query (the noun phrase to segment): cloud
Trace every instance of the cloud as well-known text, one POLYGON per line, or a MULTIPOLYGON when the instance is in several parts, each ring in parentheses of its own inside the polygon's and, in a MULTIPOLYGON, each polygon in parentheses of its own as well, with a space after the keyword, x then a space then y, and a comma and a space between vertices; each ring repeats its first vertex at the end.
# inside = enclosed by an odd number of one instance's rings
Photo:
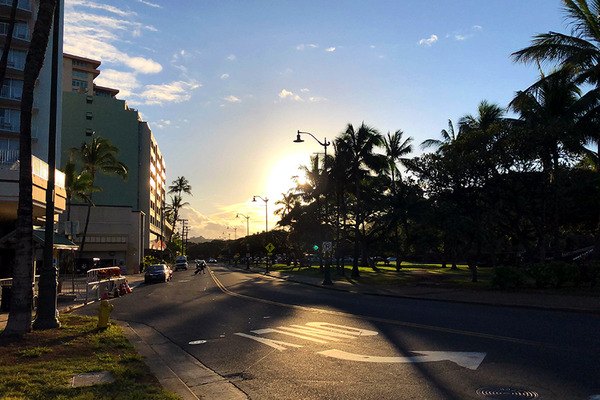
POLYGON ((138 96, 144 100, 144 104, 149 105, 161 105, 167 103, 178 103, 189 100, 191 97, 191 92, 202 85, 192 80, 191 82, 179 81, 175 81, 170 83, 157 85, 146 85, 143 92, 138 96))
POLYGON ((130 72, 125 72, 112 69, 106 69, 95 79, 95 83, 100 86, 119 89, 119 94, 124 97, 127 97, 131 95, 133 91, 141 87, 134 73, 130 72))
POLYGON ((139 2, 146 5, 156 8, 161 8, 163 7, 157 4, 153 3, 143 0, 138 0, 138 2, 139 2))
POLYGON ((231 61, 235 61, 236 60, 236 56, 233 54, 231 54, 226 58, 231 61))
POLYGON ((305 93, 311 91, 307 88, 304 88, 300 90, 301 92, 305 93))
POLYGON ((231 95, 224 98, 224 100, 228 102, 234 103, 241 102, 241 100, 235 96, 231 95))
POLYGON ((220 78, 222 80, 228 79, 230 76, 229 74, 225 73, 221 75, 220 78))
POLYGON ((327 52, 334 52, 336 49, 336 47, 330 47, 325 50, 327 52))
POLYGON ((302 51, 306 49, 311 49, 318 48, 318 45, 314 44, 299 44, 301 45, 297 45, 296 48, 297 50, 302 51))
POLYGON ((162 66, 151 59, 129 55, 115 46, 123 42, 127 32, 134 37, 140 37, 145 30, 157 31, 152 27, 145 26, 139 22, 135 21, 136 12, 122 10, 116 7, 100 4, 85 0, 71 0, 65 4, 64 43, 64 51, 76 55, 99 60, 103 62, 108 62, 117 66, 121 65, 132 69, 137 72, 146 74, 161 72, 162 66))
POLYGON ((295 101, 303 101, 303 99, 298 95, 293 93, 293 92, 283 89, 278 95, 278 96, 282 101, 288 99, 295 101))
POLYGON ((321 97, 309 97, 308 101, 311 102, 324 102, 328 101, 328 99, 321 97))
POLYGON ((158 63, 151 59, 147 59, 140 57, 129 57, 124 61, 126 65, 138 72, 142 74, 153 74, 162 71, 162 66, 158 63))
POLYGON ((427 39, 422 39, 417 43, 420 45, 425 45, 429 47, 433 45, 434 43, 438 41, 438 36, 434 34, 433 34, 427 39))

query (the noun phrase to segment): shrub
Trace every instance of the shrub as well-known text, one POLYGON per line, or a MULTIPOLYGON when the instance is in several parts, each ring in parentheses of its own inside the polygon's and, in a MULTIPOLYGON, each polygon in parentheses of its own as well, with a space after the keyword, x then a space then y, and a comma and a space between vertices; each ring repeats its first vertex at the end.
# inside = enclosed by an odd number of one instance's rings
POLYGON ((519 269, 514 267, 509 267, 502 266, 494 268, 494 269, 491 281, 492 286, 502 289, 518 290, 524 283, 524 276, 523 272, 519 269))
POLYGON ((550 284, 552 279, 551 280, 551 275, 550 270, 546 264, 535 264, 529 267, 528 267, 526 271, 528 276, 530 276, 535 282, 536 288, 542 288, 550 284))

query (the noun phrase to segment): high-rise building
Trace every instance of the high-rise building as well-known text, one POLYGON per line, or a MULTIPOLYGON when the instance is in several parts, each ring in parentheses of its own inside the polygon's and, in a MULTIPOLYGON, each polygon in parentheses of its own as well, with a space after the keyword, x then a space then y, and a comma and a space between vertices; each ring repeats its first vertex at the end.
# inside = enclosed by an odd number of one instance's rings
MULTIPOLYGON (((116 157, 128 167, 128 176, 126 180, 113 176, 98 174, 94 184, 103 190, 94 193, 88 230, 86 235, 83 258, 88 266, 124 266, 128 272, 138 272, 145 253, 152 249, 160 249, 168 227, 163 217, 165 201, 165 161, 147 123, 142 121, 138 111, 128 106, 126 101, 115 98, 119 90, 97 86, 93 81, 100 74, 98 61, 67 54, 63 54, 63 136, 62 145, 63 167, 70 156, 69 148, 79 148, 84 143, 90 143, 95 136, 107 139, 120 150, 116 157)), ((73 225, 73 240, 80 244, 83 236, 88 208, 86 204, 74 202, 70 208, 70 218, 76 224, 64 223, 69 231, 73 225)), ((62 219, 66 221, 66 212, 62 219)))
MULTIPOLYGON (((11 45, 8 54, 8 64, 3 84, 0 93, 0 239, 8 235, 14 230, 17 214, 19 190, 18 186, 19 180, 20 109, 26 57, 29 47, 39 4, 39 0, 19 0, 11 45)), ((49 173, 47 161, 48 155, 51 92, 52 82, 51 78, 52 36, 46 52, 44 65, 35 86, 32 122, 33 217, 35 225, 45 225, 46 190, 49 173)), ((7 37, 12 0, 0 0, 0 48, 4 48, 7 37)), ((57 170, 55 174, 55 217, 65 209, 65 189, 64 174, 57 170)), ((0 245, 0 277, 10 275, 10 251, 4 251, 8 244, 3 241, 0 245)), ((57 117, 56 130, 57 134, 56 141, 59 150, 61 141, 61 119, 57 117)), ((62 15, 59 21, 60 32, 58 54, 62 56, 62 15)), ((61 114, 61 91, 58 89, 58 114, 61 114)), ((59 69, 57 86, 62 87, 61 74, 59 69)), ((57 150, 57 166, 60 165, 60 155, 57 150)), ((61 68, 60 61, 57 67, 61 68)))

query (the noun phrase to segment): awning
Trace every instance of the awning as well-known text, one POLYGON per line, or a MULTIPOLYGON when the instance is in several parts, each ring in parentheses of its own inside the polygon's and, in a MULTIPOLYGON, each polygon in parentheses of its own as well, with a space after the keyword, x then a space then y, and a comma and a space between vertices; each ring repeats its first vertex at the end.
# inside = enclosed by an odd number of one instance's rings
MULTIPOLYGON (((75 250, 79 248, 79 246, 60 233, 54 232, 53 245, 53 249, 68 250, 75 250)), ((15 230, 0 239, 0 247, 11 247, 16 241, 16 230, 15 230)), ((45 241, 45 231, 42 227, 42 229, 33 229, 33 236, 34 242, 44 247, 45 241)))

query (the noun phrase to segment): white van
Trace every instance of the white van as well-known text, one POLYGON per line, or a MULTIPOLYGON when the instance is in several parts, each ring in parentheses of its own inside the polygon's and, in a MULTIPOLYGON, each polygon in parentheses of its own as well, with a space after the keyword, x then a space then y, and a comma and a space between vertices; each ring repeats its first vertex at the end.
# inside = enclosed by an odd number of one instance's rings
POLYGON ((176 271, 180 269, 188 270, 187 269, 188 266, 187 257, 183 255, 180 255, 176 257, 176 258, 174 270, 176 271))

